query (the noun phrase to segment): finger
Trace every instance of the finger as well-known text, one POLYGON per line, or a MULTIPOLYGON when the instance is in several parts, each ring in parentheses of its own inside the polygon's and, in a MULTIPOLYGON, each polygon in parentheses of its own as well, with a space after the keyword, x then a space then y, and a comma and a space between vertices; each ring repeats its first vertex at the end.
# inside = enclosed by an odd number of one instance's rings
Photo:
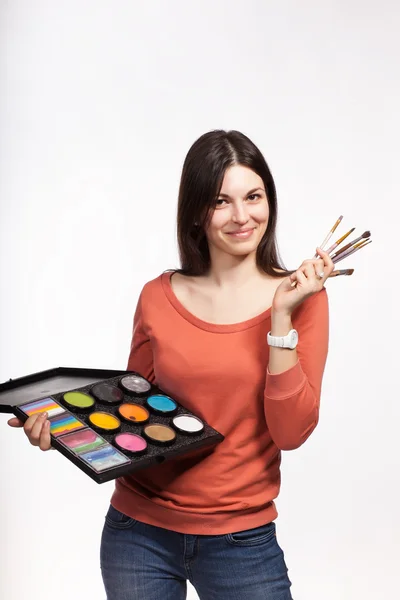
POLYGON ((29 437, 30 434, 33 427, 41 413, 37 413, 37 414, 32 415, 25 421, 24 426, 23 425, 25 434, 29 437))
POLYGON ((320 256, 323 261, 324 265, 324 269, 325 275, 329 276, 329 275, 334 269, 334 264, 331 258, 328 253, 324 251, 319 248, 317 248, 318 255, 320 256))
POLYGON ((303 272, 302 271, 302 267, 295 271, 291 274, 288 281, 289 281, 290 285, 289 289, 292 288, 292 289, 296 287, 298 283, 302 282, 303 284, 307 282, 307 280, 303 272))
POLYGON ((297 281, 296 272, 293 272, 287 279, 288 284, 285 286, 287 290, 288 289, 292 289, 297 285, 297 281))
POLYGON ((308 281, 307 278, 301 269, 298 269, 295 273, 296 277, 296 281, 300 284, 304 286, 306 286, 308 281))
POLYGON ((324 261, 321 259, 315 261, 314 266, 314 270, 318 281, 321 281, 325 276, 325 268, 324 261))
POLYGON ((15 417, 13 418, 12 418, 7 422, 9 426, 16 428, 22 428, 24 425, 25 424, 16 417, 15 417))
POLYGON ((42 451, 46 451, 50 449, 51 447, 50 426, 50 421, 48 420, 47 419, 43 425, 42 431, 40 437, 39 446, 42 451))
POLYGON ((302 270, 308 281, 309 279, 310 283, 315 282, 316 277, 316 273, 315 266, 313 262, 309 262, 304 266, 302 270))
POLYGON ((40 437, 42 430, 44 424, 47 417, 47 413, 40 413, 40 414, 36 420, 29 435, 28 436, 30 441, 32 445, 37 446, 39 445, 40 441, 40 437))
POLYGON ((309 259, 302 261, 304 262, 300 265, 299 269, 301 269, 306 266, 309 265, 316 265, 320 262, 322 264, 323 264, 323 260, 320 258, 312 258, 314 259, 309 259))

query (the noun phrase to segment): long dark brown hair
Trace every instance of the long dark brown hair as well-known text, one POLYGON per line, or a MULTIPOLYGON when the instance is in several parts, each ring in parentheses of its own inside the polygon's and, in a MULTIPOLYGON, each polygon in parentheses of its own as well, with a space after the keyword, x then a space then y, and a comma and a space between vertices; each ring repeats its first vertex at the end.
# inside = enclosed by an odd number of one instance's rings
POLYGON ((214 130, 202 135, 191 147, 184 161, 179 190, 177 217, 177 236, 181 268, 176 271, 186 275, 201 275, 206 273, 210 266, 210 255, 205 231, 222 186, 225 170, 234 165, 244 165, 259 175, 264 184, 269 206, 269 217, 267 229, 257 248, 256 257, 256 265, 267 274, 277 277, 291 273, 284 267, 278 251, 276 239, 277 201, 275 184, 268 166, 261 152, 249 138, 237 131, 214 130))

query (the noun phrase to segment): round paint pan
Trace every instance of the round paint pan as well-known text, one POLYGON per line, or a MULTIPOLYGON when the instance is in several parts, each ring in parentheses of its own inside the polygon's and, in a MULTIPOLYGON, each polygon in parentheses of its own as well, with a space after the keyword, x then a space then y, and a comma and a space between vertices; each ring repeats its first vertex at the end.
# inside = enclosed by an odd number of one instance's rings
POLYGON ((138 375, 132 375, 125 375, 119 380, 119 384, 123 391, 129 394, 133 394, 137 396, 141 396, 145 395, 149 392, 151 388, 151 384, 144 378, 138 375))
POLYGON ((175 414, 178 409, 178 405, 174 400, 167 396, 159 394, 155 394, 157 395, 152 395, 146 398, 146 403, 149 408, 156 414, 169 416, 175 414))
POLYGON ((91 388, 90 392, 96 399, 99 402, 106 405, 116 405, 121 403, 124 399, 124 395, 121 389, 109 383, 98 383, 91 388))
POLYGON ((120 433, 115 436, 114 441, 115 445, 124 453, 130 456, 139 456, 145 453, 148 445, 145 439, 141 436, 136 434, 124 432, 125 433, 120 433))
POLYGON ((94 398, 88 394, 82 392, 76 391, 71 391, 63 394, 62 398, 63 402, 67 407, 73 411, 78 412, 86 412, 90 411, 93 407, 95 403, 94 398))
POLYGON ((88 418, 89 424, 94 429, 104 434, 109 433, 114 433, 120 430, 121 424, 120 420, 115 416, 109 413, 101 411, 97 411, 90 414, 88 418))
POLYGON ((173 444, 176 439, 176 432, 170 427, 165 425, 159 424, 151 424, 145 426, 143 432, 143 436, 149 441, 153 444, 164 446, 173 444))
POLYGON ((181 414, 174 417, 172 421, 173 427, 178 431, 183 434, 190 435, 197 435, 201 434, 204 430, 204 423, 199 418, 192 415, 185 414, 181 414))
POLYGON ((124 422, 132 424, 132 423, 143 424, 148 422, 150 417, 149 411, 144 407, 140 405, 133 403, 125 403, 120 405, 118 409, 118 415, 124 422))

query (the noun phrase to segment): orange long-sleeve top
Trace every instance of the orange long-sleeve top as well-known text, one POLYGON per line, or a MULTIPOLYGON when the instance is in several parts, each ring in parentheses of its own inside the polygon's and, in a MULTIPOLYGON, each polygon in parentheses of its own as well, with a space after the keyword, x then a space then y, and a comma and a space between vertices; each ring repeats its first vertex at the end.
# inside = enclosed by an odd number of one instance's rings
POLYGON ((268 373, 269 347, 265 338, 271 327, 271 308, 242 323, 218 325, 203 321, 188 311, 177 298, 171 286, 171 272, 166 272, 144 285, 136 308, 128 369, 137 371, 225 436, 224 440, 211 449, 202 449, 185 456, 177 457, 118 479, 111 502, 115 508, 140 521, 182 533, 210 535, 230 533, 259 526, 275 519, 278 515, 274 501, 279 494, 281 451, 295 449, 305 442, 318 423, 322 379, 328 350, 328 300, 325 288, 307 299, 293 312, 292 321, 299 334, 297 363, 291 368, 277 375, 268 373))

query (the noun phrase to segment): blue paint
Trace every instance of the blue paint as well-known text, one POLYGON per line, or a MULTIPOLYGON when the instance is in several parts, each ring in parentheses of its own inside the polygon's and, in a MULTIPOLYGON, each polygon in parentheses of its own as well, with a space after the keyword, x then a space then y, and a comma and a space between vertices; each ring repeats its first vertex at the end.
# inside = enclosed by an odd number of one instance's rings
POLYGON ((177 403, 170 398, 166 396, 162 395, 154 395, 147 398, 147 404, 152 408, 159 411, 166 413, 173 411, 177 408, 177 403))

